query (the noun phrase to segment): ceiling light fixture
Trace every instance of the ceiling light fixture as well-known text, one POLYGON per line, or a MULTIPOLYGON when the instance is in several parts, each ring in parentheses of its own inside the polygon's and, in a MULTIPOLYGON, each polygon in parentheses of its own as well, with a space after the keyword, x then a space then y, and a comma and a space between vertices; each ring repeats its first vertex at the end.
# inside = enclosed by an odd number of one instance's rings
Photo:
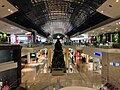
POLYGON ((116 0, 116 2, 119 2, 119 0, 116 0))
POLYGON ((12 13, 14 12, 10 9, 7 10, 12 13))
POLYGON ((118 23, 115 24, 118 25, 118 23))
POLYGON ((10 12, 13 13, 12 9, 10 12))
POLYGON ((100 12, 103 13, 103 11, 100 12))
POLYGON ((119 23, 120 25, 120 22, 119 23))
POLYGON ((11 11, 9 8, 8 11, 11 11))
POLYGON ((60 37, 58 34, 57 38, 59 39, 60 37))
POLYGON ((14 27, 11 27, 11 29, 14 29, 14 27))
POLYGON ((105 27, 101 28, 101 30, 105 29, 103 28, 105 27))
POLYGON ((109 5, 109 7, 112 7, 112 5, 109 5))
POLYGON ((108 31, 111 31, 111 29, 108 29, 108 31))
POLYGON ((1 5, 1 7, 5 7, 5 5, 1 5))

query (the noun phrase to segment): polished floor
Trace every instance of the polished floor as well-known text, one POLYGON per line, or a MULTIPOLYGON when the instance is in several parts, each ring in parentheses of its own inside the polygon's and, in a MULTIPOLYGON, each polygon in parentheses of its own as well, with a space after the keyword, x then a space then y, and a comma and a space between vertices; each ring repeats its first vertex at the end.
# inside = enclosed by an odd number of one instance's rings
POLYGON ((78 72, 77 66, 72 64, 73 63, 69 63, 69 67, 71 68, 68 68, 67 73, 66 73, 62 76, 52 76, 52 73, 51 75, 50 70, 47 65, 47 61, 48 60, 36 63, 27 64, 23 70, 22 68, 22 82, 21 86, 24 87, 28 88, 28 90, 59 90, 61 88, 71 86, 76 86, 87 87, 95 89, 98 89, 101 85, 102 84, 101 80, 101 76, 99 72, 93 71, 93 69, 91 68, 93 68, 91 63, 85 64, 87 63, 80 63, 80 68, 78 72))

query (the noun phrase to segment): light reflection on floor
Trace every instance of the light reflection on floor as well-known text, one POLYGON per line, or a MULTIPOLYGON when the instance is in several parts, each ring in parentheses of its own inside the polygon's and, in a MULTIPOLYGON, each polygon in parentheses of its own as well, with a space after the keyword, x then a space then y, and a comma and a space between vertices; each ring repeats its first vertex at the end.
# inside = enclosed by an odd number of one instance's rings
MULTIPOLYGON (((99 73, 95 72, 94 73, 92 69, 92 65, 91 63, 87 64, 83 63, 85 64, 80 64, 82 65, 81 67, 80 74, 76 68, 76 66, 74 66, 71 64, 70 64, 71 66, 69 67, 72 67, 72 70, 69 70, 69 73, 68 73, 63 76, 59 77, 63 87, 65 85, 70 86, 68 85, 72 86, 75 85, 79 86, 78 85, 91 87, 94 88, 99 88, 101 85, 101 77, 99 73)), ((41 81, 41 85, 42 83, 47 85, 47 84, 58 80, 56 79, 59 78, 55 76, 51 76, 51 75, 48 71, 47 64, 45 64, 42 66, 38 63, 34 64, 36 63, 27 65, 27 67, 23 69, 22 70, 22 75, 23 73, 22 79, 22 83, 25 83, 27 80, 27 83, 32 83, 41 81), (33 66, 35 67, 32 67, 33 66)))
POLYGON ((70 87, 66 87, 59 90, 96 90, 94 89, 83 87, 72 86, 70 87))

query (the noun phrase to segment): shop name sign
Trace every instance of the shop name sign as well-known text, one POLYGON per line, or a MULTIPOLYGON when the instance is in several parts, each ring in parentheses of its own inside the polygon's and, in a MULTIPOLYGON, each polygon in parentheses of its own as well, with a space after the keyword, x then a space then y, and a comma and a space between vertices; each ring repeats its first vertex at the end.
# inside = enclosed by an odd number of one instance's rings
POLYGON ((102 53, 98 52, 94 52, 94 55, 97 56, 101 57, 102 55, 102 53))
POLYGON ((110 65, 113 66, 120 66, 120 64, 116 62, 110 62, 110 65))

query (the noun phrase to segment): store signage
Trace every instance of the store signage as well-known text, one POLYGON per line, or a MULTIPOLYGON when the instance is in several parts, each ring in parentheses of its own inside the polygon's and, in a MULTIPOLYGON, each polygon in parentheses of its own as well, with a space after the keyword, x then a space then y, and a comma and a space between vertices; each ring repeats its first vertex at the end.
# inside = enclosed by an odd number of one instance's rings
POLYGON ((116 62, 110 62, 110 65, 113 66, 120 66, 120 64, 116 62))
POLYGON ((94 55, 97 56, 101 57, 102 55, 102 53, 98 52, 94 52, 94 55))

